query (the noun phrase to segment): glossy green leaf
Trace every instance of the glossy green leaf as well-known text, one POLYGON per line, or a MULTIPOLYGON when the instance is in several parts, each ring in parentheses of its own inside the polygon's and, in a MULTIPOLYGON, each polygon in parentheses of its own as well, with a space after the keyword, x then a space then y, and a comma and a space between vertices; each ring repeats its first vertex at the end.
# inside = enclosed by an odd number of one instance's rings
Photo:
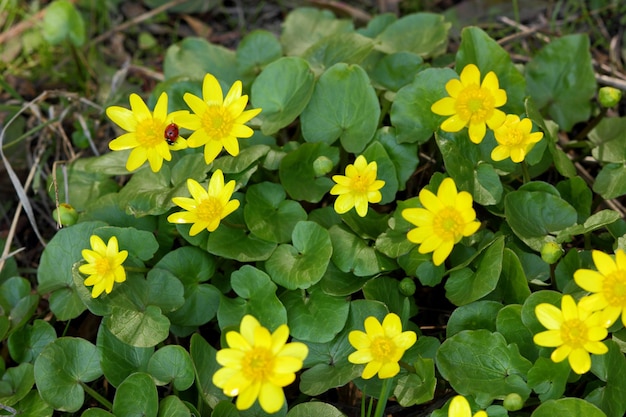
POLYGON ((310 402, 306 403, 302 403, 295 406, 287 413, 287 417, 308 417, 312 416, 321 417, 343 417, 346 415, 330 404, 322 402, 310 402))
POLYGON ((589 139, 593 145, 592 154, 594 158, 601 162, 605 162, 622 163, 626 162, 626 118, 622 117, 608 117, 602 119, 598 125, 589 133, 589 139))
POLYGON ((560 37, 546 45, 540 50, 526 66, 526 79, 529 93, 536 102, 538 107, 545 110, 551 119, 558 123, 561 129, 568 131, 577 123, 587 120, 591 113, 591 100, 596 92, 596 83, 591 59, 589 39, 586 34, 573 34, 560 37))
POLYGON ((161 309, 153 305, 149 305, 140 311, 117 307, 113 307, 110 316, 105 317, 103 324, 118 338, 123 342, 132 346, 139 347, 151 347, 156 345, 166 339, 169 333, 169 320, 162 314, 161 309))
POLYGON ((433 103, 446 96, 445 85, 449 80, 458 76, 453 70, 446 68, 431 68, 420 72, 416 75, 412 82, 399 90, 390 109, 390 117, 392 125, 396 128, 397 139, 398 143, 424 143, 430 139, 441 123, 442 117, 434 114, 430 109, 433 103))
POLYGON ((500 295, 503 301, 508 304, 522 304, 526 298, 530 295, 531 291, 520 258, 511 250, 505 247, 503 254, 502 268, 501 275, 498 285, 500 295))
POLYGON ((372 81, 392 91, 397 91, 407 84, 411 83, 418 72, 426 68, 426 65, 420 55, 410 52, 397 52, 385 56, 377 62, 370 74, 372 81))
POLYGON ((528 385, 539 395, 539 399, 543 402, 550 400, 555 400, 563 396, 568 379, 571 373, 571 368, 567 360, 557 363, 548 358, 539 357, 528 373, 528 385))
POLYGON ((282 56, 282 48, 279 41, 274 34, 266 30, 257 29, 248 33, 242 38, 237 47, 236 54, 236 61, 238 70, 242 74, 258 75, 265 66, 278 59, 282 56))
POLYGON ((395 313, 404 321, 408 320, 407 313, 409 312, 410 298, 402 294, 399 288, 399 280, 382 276, 367 281, 363 287, 363 293, 366 299, 379 301, 384 303, 391 312, 395 313))
POLYGON ((621 163, 609 163, 604 166, 597 175, 595 183, 593 185, 593 191, 599 194, 606 199, 611 199, 626 194, 626 166, 621 163))
POLYGON ((84 411, 81 415, 81 417, 116 417, 111 413, 100 408, 89 408, 84 411))
POLYGON ((163 71, 166 79, 183 76, 200 81, 202 81, 206 73, 210 73, 223 83, 222 85, 223 91, 228 91, 229 87, 240 78, 237 69, 237 65, 235 52, 219 45, 212 44, 202 38, 196 37, 187 37, 180 42, 169 46, 166 52, 163 64, 163 71))
POLYGON ((248 187, 246 194, 246 204, 244 208, 244 218, 249 229, 252 233, 260 238, 271 242, 280 243, 284 243, 290 240, 295 227, 298 222, 306 220, 307 214, 300 204, 292 200, 285 200, 286 194, 283 188, 279 184, 268 182, 264 182, 248 187))
POLYGON ((326 70, 319 78, 309 102, 301 115, 301 122, 302 134, 305 140, 312 143, 323 142, 332 145, 338 138, 345 150, 352 153, 360 153, 373 137, 377 129, 380 110, 378 99, 367 74, 360 66, 338 63, 326 70))
POLYGON ((20 417, 52 417, 54 412, 53 408, 47 403, 42 398, 37 390, 32 390, 15 406, 20 412, 20 417))
POLYGON ((100 354, 96 346, 84 339, 69 337, 62 337, 52 342, 45 347, 34 363, 34 370, 35 380, 40 396, 53 408, 60 411, 74 412, 79 410, 84 404, 84 391, 80 383, 88 383, 98 378, 103 374, 100 365, 100 354))
POLYGON ((346 296, 354 293, 361 289, 365 281, 363 278, 355 276, 353 273, 340 271, 334 263, 330 262, 324 275, 324 276, 320 282, 320 286, 324 292, 329 295, 340 296, 346 296))
POLYGON ((97 340, 96 344, 102 356, 101 363, 102 370, 107 380, 112 386, 117 387, 132 373, 145 371, 149 360, 154 351, 154 347, 138 347, 132 346, 121 341, 116 337, 104 326, 99 326, 97 340))
POLYGON ((13 406, 22 399, 29 393, 35 382, 33 366, 31 363, 23 363, 17 366, 9 368, 2 376, 0 380, 0 404, 8 406, 13 406))
POLYGON ((398 183, 398 190, 401 191, 405 189, 408 181, 415 171, 419 163, 418 154, 418 144, 398 143, 397 137, 395 129, 388 127, 383 127, 376 132, 375 141, 380 142, 394 165, 398 183))
POLYGON ((220 157, 215 160, 212 165, 213 170, 220 169, 226 174, 239 174, 251 167, 254 163, 258 161, 270 151, 270 146, 259 144, 247 147, 241 150, 239 154, 235 157, 227 154, 220 157))
POLYGON ((320 73, 338 63, 355 64, 361 63, 366 56, 374 49, 375 44, 371 39, 354 32, 348 32, 329 35, 319 40, 305 51, 302 57, 308 61, 315 72, 320 73))
POLYGON ((370 247, 367 242, 340 226, 333 226, 329 230, 333 248, 332 261, 342 272, 351 272, 358 276, 371 276, 383 271, 396 269, 395 263, 374 248, 370 247))
POLYGON ((309 65, 304 59, 297 57, 283 57, 267 65, 255 80, 251 89, 251 101, 254 108, 262 108, 262 113, 258 116, 262 121, 261 129, 264 134, 270 135, 293 122, 307 105, 313 92, 315 84, 315 76, 309 65))
POLYGON ((31 325, 27 325, 19 329, 10 335, 8 339, 8 348, 11 356, 17 363, 28 362, 33 363, 45 346, 56 339, 56 332, 52 326, 46 321, 38 319, 31 325))
POLYGON ((315 160, 322 156, 329 158, 336 165, 339 161, 339 150, 335 147, 331 147, 324 143, 304 143, 295 150, 287 154, 281 161, 279 171, 280 181, 288 195, 295 200, 303 200, 315 203, 320 201, 330 190, 334 184, 331 179, 325 176, 318 177, 315 172, 313 165, 315 160))
POLYGON ((562 398, 560 399, 547 401, 541 404, 535 409, 531 415, 531 417, 567 417, 574 416, 597 417, 608 417, 600 409, 585 400, 578 398, 562 398))
POLYGON ((158 417, 191 417, 192 415, 190 411, 183 402, 178 397, 173 395, 169 395, 161 400, 159 403, 159 410, 158 417))
POLYGON ((521 354, 526 358, 533 361, 538 357, 539 347, 532 342, 533 334, 524 324, 521 317, 522 306, 518 304, 510 304, 501 308, 497 314, 496 321, 496 330, 503 335, 509 344, 517 344, 521 354))
POLYGON ((274 282, 288 289, 306 289, 320 281, 324 274, 333 252, 328 231, 316 223, 309 221, 300 221, 295 225, 292 235, 292 244, 280 244, 266 262, 267 271, 274 282))
POLYGON ((280 298, 286 310, 291 336, 300 340, 324 343, 331 341, 345 326, 349 311, 349 303, 344 297, 327 295, 317 286, 308 289, 305 293, 301 291, 285 291, 280 298))
POLYGON ((174 205, 170 200, 175 196, 182 194, 178 189, 169 187, 171 182, 170 170, 168 166, 163 166, 161 170, 156 173, 152 172, 149 168, 145 167, 135 172, 119 193, 119 201, 121 206, 125 208, 126 212, 135 216, 140 217, 148 215, 158 215, 163 214, 169 210, 174 205))
POLYGON ((213 408, 222 400, 231 399, 223 394, 221 389, 217 388, 212 382, 213 375, 221 366, 215 361, 217 351, 204 339, 198 333, 194 333, 191 337, 189 353, 194 364, 196 376, 196 383, 198 391, 202 398, 209 406, 213 408))
POLYGON ((626 359, 618 344, 613 340, 608 340, 604 343, 610 348, 606 354, 594 356, 592 364, 592 372, 598 376, 601 380, 606 382, 606 386, 596 390, 586 397, 593 403, 606 413, 607 416, 612 417, 623 416, 626 411, 626 359))
POLYGON ((183 305, 185 301, 184 296, 184 288, 182 283, 175 275, 168 271, 156 268, 150 270, 147 275, 148 289, 147 299, 150 304, 158 307, 165 313, 174 311, 183 305))
POLYGON ((139 372, 131 375, 123 381, 117 389, 114 398, 112 410, 114 414, 119 416, 156 417, 158 410, 158 394, 157 389, 150 375, 139 372))
POLYGON ((576 209, 578 216, 578 223, 583 223, 591 214, 592 199, 593 199, 592 193, 586 182, 580 177, 576 176, 557 183, 556 187, 561 197, 576 209))
POLYGON ((4 281, 0 286, 0 305, 10 311, 7 311, 10 325, 9 335, 26 324, 31 318, 37 308, 39 301, 39 296, 36 294, 31 294, 31 289, 30 282, 24 278, 18 277, 12 277, 4 281))
POLYGON ((484 330, 466 330, 446 339, 442 344, 437 353, 436 360, 437 367, 442 376, 448 381, 455 391, 464 395, 473 395, 479 404, 488 404, 497 397, 514 392, 525 398, 529 396, 530 390, 526 384, 525 379, 526 374, 532 365, 528 360, 521 356, 515 345, 507 345, 506 341, 502 335, 484 330))
POLYGON ((585 220, 583 224, 577 224, 562 230, 557 234, 556 239, 557 243, 570 242, 572 235, 586 234, 598 229, 603 228, 615 222, 621 218, 621 214, 614 210, 606 209, 607 210, 602 210, 595 213, 585 220))
POLYGON ((194 375, 193 364, 188 353, 182 346, 176 345, 168 345, 160 348, 152 355, 147 365, 147 372, 154 378, 156 385, 164 385, 172 382, 175 389, 183 391, 190 387, 194 381, 194 375))
POLYGON ((396 387, 394 389, 394 395, 397 399, 399 404, 406 408, 416 404, 422 404, 432 400, 434 398, 437 381, 435 374, 434 360, 427 358, 420 358, 411 365, 415 368, 415 373, 411 373, 399 377, 396 387))
POLYGON ((295 55, 300 56, 310 47, 320 39, 327 36, 338 33, 348 33, 353 31, 353 25, 351 20, 345 19, 336 19, 330 11, 321 9, 311 8, 298 8, 288 14, 283 23, 283 31, 281 35, 280 40, 286 55, 295 55))
POLYGON ((553 305, 560 309, 561 307, 561 299, 563 294, 555 291, 541 290, 532 293, 525 301, 522 307, 521 316, 523 324, 534 334, 547 330, 537 319, 535 310, 537 305, 544 303, 548 303, 553 305))
POLYGON ((500 303, 495 301, 485 300, 480 300, 457 308, 453 311, 448 320, 446 328, 446 337, 448 338, 464 330, 474 330, 485 329, 494 332, 496 331, 496 317, 498 313, 504 306, 500 303))
POLYGON ((415 13, 403 17, 395 21, 386 27, 376 38, 379 43, 378 48, 387 54, 406 51, 414 53, 425 58, 433 57, 444 53, 447 47, 448 35, 448 31, 452 24, 444 21, 444 17, 440 14, 428 13, 415 13))

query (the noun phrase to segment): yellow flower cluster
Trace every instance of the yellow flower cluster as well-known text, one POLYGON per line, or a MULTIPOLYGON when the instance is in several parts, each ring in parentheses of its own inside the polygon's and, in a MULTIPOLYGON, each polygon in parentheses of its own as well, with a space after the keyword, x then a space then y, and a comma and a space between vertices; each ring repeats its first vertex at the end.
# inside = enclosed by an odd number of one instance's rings
POLYGON ((453 79, 447 82, 445 88, 449 95, 432 104, 431 111, 437 115, 448 116, 440 126, 443 131, 450 132, 457 132, 468 126, 470 140, 474 143, 478 144, 482 142, 488 128, 494 131, 494 135, 498 144, 491 153, 491 158, 495 161, 499 161, 509 158, 514 162, 522 162, 535 144, 541 140, 543 136, 542 132, 531 133, 533 123, 528 119, 521 119, 516 115, 506 114, 498 108, 505 105, 507 101, 506 91, 500 88, 498 78, 493 71, 488 72, 482 81, 480 71, 476 65, 470 64, 463 68, 459 79, 453 79))

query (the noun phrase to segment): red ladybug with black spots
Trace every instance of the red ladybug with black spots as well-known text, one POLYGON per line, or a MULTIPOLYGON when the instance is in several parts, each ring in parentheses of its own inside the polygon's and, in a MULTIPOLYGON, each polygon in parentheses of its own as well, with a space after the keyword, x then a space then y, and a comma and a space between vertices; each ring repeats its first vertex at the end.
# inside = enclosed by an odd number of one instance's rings
POLYGON ((165 128, 164 135, 166 141, 169 145, 173 145, 175 143, 179 136, 179 129, 178 125, 174 123, 171 123, 165 128))

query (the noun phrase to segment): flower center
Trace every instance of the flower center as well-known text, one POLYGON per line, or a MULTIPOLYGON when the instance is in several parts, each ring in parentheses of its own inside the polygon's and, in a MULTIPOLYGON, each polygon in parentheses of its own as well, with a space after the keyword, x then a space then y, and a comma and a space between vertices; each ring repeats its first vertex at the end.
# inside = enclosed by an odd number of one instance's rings
POLYGON ((371 346, 371 351, 374 359, 380 362, 386 362, 390 360, 394 353, 395 347, 392 341, 388 338, 383 336, 379 336, 372 341, 371 346))
POLYGON ((492 114, 495 107, 495 100, 491 93, 486 89, 484 89, 477 85, 468 86, 460 92, 455 104, 456 113, 462 120, 476 123, 481 122, 485 122, 492 114))
POLYGON ((230 114, 224 106, 218 105, 209 105, 207 109, 204 113, 201 119, 202 126, 212 140, 222 140, 230 135, 233 127, 234 121, 230 114))
POLYGON ((103 276, 109 273, 113 268, 112 264, 109 260, 108 258, 104 257, 101 258, 96 260, 95 265, 97 273, 97 275, 103 276))
POLYGON ((435 216, 433 223, 433 227, 435 234, 445 241, 453 241, 456 243, 461 239, 463 230, 464 223, 461 215, 457 209, 453 207, 446 207, 438 212, 435 216))
POLYGON ((506 135, 497 137, 502 141, 504 145, 514 146, 516 145, 520 145, 524 143, 525 137, 524 133, 519 129, 513 127, 506 131, 506 135))
POLYGON ((246 353, 246 354, 242 360, 242 371, 249 380, 256 381, 260 381, 265 380, 272 371, 274 362, 274 358, 270 351, 264 348, 257 347, 246 353))
POLYGON ((626 307, 626 270, 619 269, 604 278, 603 293, 610 306, 626 307))
POLYGON ((360 194, 367 194, 370 183, 368 180, 367 176, 359 174, 352 178, 351 187, 353 191, 354 192, 360 194))
POLYGON ((588 329, 584 322, 578 319, 571 319, 563 323, 561 327, 561 335, 564 345, 568 345, 573 348, 582 347, 588 340, 588 329))
POLYGON ((198 205, 196 214, 199 219, 205 221, 210 221, 216 218, 221 218, 223 207, 219 199, 215 197, 210 196, 207 198, 202 200, 198 205))
POLYGON ((164 142, 164 136, 163 134, 165 127, 162 123, 151 118, 147 118, 139 122, 135 134, 137 140, 142 147, 151 148, 164 142))

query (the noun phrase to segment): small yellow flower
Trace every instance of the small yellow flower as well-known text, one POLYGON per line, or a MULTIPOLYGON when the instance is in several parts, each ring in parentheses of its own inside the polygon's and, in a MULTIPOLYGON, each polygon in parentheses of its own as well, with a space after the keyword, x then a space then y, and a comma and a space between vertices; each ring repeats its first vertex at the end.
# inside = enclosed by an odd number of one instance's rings
POLYGON ((374 316, 367 317, 364 323, 365 331, 354 330, 349 333, 349 342, 357 350, 349 355, 348 361, 355 364, 367 364, 362 374, 362 379, 371 379, 376 373, 380 379, 391 378, 398 374, 400 368, 398 363, 406 351, 418 340, 414 331, 402 331, 402 325, 399 317, 393 313, 388 313, 381 324, 374 316))
POLYGON ((577 305, 571 295, 563 295, 561 303, 561 310, 551 304, 543 303, 536 306, 535 311, 537 317, 541 324, 548 329, 535 335, 533 339, 534 343, 540 346, 557 348, 551 354, 552 361, 559 363, 567 357, 571 367, 576 374, 585 374, 591 368, 591 361, 589 353, 596 354, 605 354, 608 350, 607 346, 601 342, 608 334, 607 329, 603 326, 601 312, 592 312, 577 305))
POLYGON ((495 161, 500 161, 510 157, 513 162, 518 163, 522 161, 534 146, 538 142, 543 138, 543 132, 535 132, 531 133, 532 127, 532 122, 527 118, 520 120, 519 116, 515 115, 509 114, 502 125, 494 130, 495 138, 498 144, 493 150, 490 157, 495 161))
POLYGON ((423 254, 433 252, 433 263, 440 266, 450 254, 454 245, 464 237, 470 236, 476 232, 480 226, 480 222, 476 220, 476 214, 472 206, 473 201, 471 196, 468 192, 462 191, 457 193, 456 183, 451 178, 447 178, 442 181, 436 195, 426 189, 422 189, 419 194, 419 200, 424 208, 409 208, 402 211, 403 218, 418 227, 410 230, 407 235, 407 240, 420 245, 418 251, 423 254))
POLYGON ((113 235, 106 245, 102 239, 96 235, 90 236, 90 244, 92 249, 84 249, 81 253, 84 259, 87 263, 82 265, 78 268, 81 273, 88 275, 84 282, 85 286, 93 286, 92 291, 92 298, 96 298, 103 292, 109 294, 112 290, 115 282, 120 283, 126 281, 126 274, 122 264, 126 259, 129 253, 125 250, 119 251, 117 238, 113 235))
POLYGON ((183 98, 191 109, 193 113, 179 119, 178 123, 183 127, 193 131, 188 140, 189 147, 194 148, 205 146, 204 151, 205 160, 207 164, 211 163, 224 148, 231 156, 237 156, 239 152, 238 138, 250 138, 253 134, 253 130, 244 124, 261 112, 261 108, 244 111, 249 97, 242 94, 242 81, 236 81, 231 87, 225 98, 218 80, 212 74, 206 74, 203 83, 202 99, 190 93, 186 93, 183 98))
POLYGON ((308 349, 305 344, 298 342, 286 343, 289 336, 288 326, 284 324, 280 326, 272 333, 264 327, 252 315, 245 315, 241 321, 240 332, 230 331, 226 334, 226 342, 228 347, 217 352, 216 360, 223 367, 216 371, 212 379, 214 384, 223 390, 224 394, 231 397, 237 396, 236 407, 240 410, 245 410, 251 407, 257 398, 263 410, 268 413, 275 413, 281 409, 285 401, 285 397, 282 388, 292 383, 295 379, 295 373, 302 368, 304 360, 308 354, 308 349))
POLYGON ((491 130, 498 127, 505 121, 505 113, 496 108, 503 106, 507 100, 506 91, 499 88, 499 81, 493 70, 488 73, 480 84, 480 71, 476 65, 470 64, 465 66, 460 75, 460 80, 455 78, 447 82, 445 87, 450 97, 441 98, 431 106, 431 111, 438 115, 451 116, 441 124, 441 129, 447 132, 457 132, 469 125, 469 137, 473 143, 480 143, 484 138, 486 131, 486 124, 491 130))
POLYGON ((166 130, 171 123, 178 123, 178 117, 188 115, 189 111, 176 111, 172 113, 167 113, 168 105, 168 93, 162 92, 158 99, 153 112, 150 111, 140 96, 134 93, 129 96, 131 110, 118 106, 111 106, 106 109, 106 113, 109 118, 127 132, 110 142, 109 148, 115 151, 132 149, 125 167, 130 171, 135 170, 148 161, 153 172, 158 172, 161 168, 164 160, 172 160, 170 151, 184 149, 188 147, 185 139, 179 136, 174 144, 169 145, 166 139, 166 130))
MULTIPOLYGON (((448 411, 448 417, 472 417, 471 410, 469 403, 465 397, 457 395, 452 400, 449 406, 448 411)), ((488 414, 482 410, 475 413, 473 417, 488 417, 488 414)))
POLYGON ((376 179, 377 173, 377 164, 375 161, 368 163, 364 156, 360 155, 356 159, 354 163, 346 166, 345 172, 345 176, 335 174, 332 178, 336 183, 330 191, 331 195, 338 195, 334 205, 335 211, 340 214, 345 213, 354 207, 360 217, 364 217, 367 213, 369 203, 377 203, 381 201, 382 196, 379 190, 384 186, 385 181, 376 179))
POLYGON ((583 289, 594 294, 582 298, 579 303, 580 307, 591 311, 602 310, 601 316, 603 324, 607 327, 611 325, 621 316, 622 322, 626 327, 626 252, 620 249, 615 252, 615 260, 610 256, 600 251, 594 250, 592 255, 597 271, 585 269, 579 269, 574 274, 575 282, 583 289))
POLYGON ((222 171, 217 169, 209 181, 208 190, 206 190, 196 181, 191 178, 187 179, 187 186, 192 198, 180 197, 173 197, 172 202, 185 210, 172 214, 168 216, 168 222, 178 224, 193 223, 189 233, 193 237, 205 229, 211 232, 215 231, 219 225, 220 221, 236 210, 241 203, 237 200, 230 200, 232 196, 236 183, 233 179, 224 185, 224 177, 222 171))

